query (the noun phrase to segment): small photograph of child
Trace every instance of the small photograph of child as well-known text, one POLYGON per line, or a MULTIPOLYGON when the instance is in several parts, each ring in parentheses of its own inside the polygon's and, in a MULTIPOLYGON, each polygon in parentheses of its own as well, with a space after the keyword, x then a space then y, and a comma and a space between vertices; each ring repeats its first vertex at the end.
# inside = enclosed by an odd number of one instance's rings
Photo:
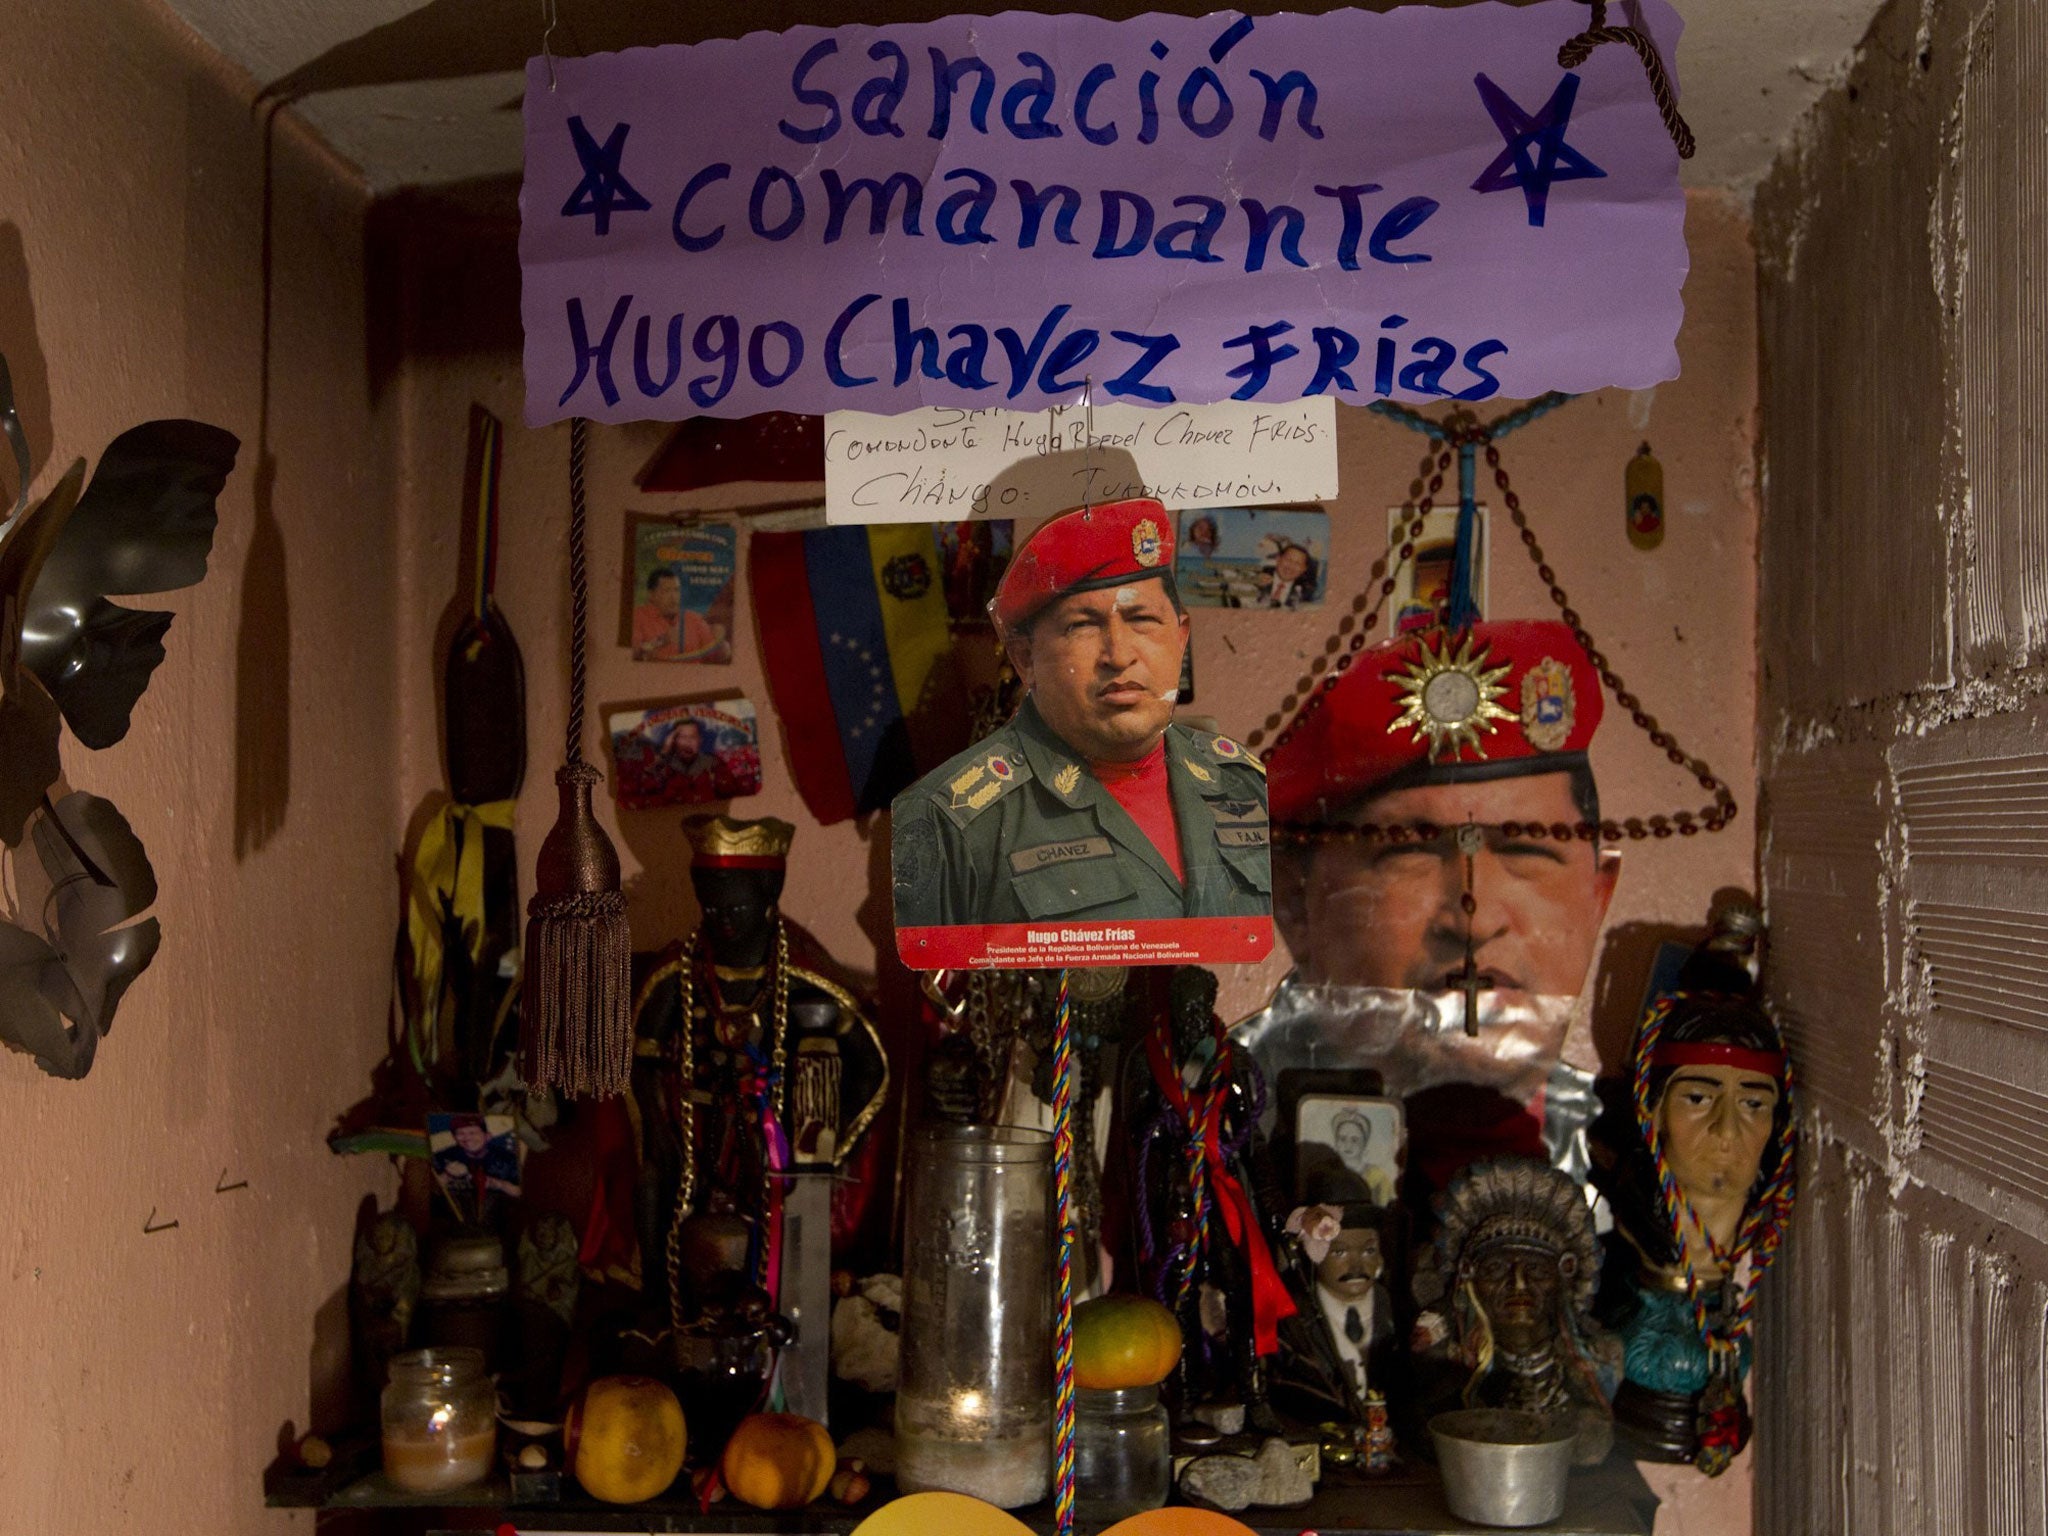
POLYGON ((427 1115, 428 1147, 436 1178, 456 1208, 466 1217, 481 1218, 487 1208, 497 1200, 521 1195, 521 1146, 515 1134, 512 1116, 437 1112, 427 1115))

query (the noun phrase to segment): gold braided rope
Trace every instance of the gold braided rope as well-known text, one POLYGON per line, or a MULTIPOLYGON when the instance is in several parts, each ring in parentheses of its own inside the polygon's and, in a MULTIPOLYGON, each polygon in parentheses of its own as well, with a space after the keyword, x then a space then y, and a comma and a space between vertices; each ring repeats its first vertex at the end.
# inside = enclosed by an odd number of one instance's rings
MULTIPOLYGON (((1698 810, 1589 822, 1503 822, 1495 825, 1504 837, 1529 840, 1638 841, 1721 831, 1737 816, 1737 801, 1703 759, 1690 756, 1642 705, 1597 646, 1548 562, 1504 467, 1490 427, 1461 413, 1443 424, 1438 446, 1425 456, 1402 510, 1409 515, 1371 574, 1381 578, 1376 600, 1369 580, 1318 656, 1263 725, 1246 739, 1254 749, 1275 729, 1279 733, 1264 758, 1291 739, 1357 657, 1395 587, 1399 570, 1414 554, 1414 544, 1460 445, 1469 442, 1480 446, 1521 542, 1564 622, 1616 702, 1673 765, 1685 768, 1712 800, 1698 810)), ((1300 845, 1346 841, 1435 842, 1447 829, 1426 823, 1388 825, 1345 822, 1308 822, 1275 825, 1272 836, 1279 842, 1300 845)))
MULTIPOLYGON (((772 1167, 765 1132, 767 1105, 764 1100, 770 1093, 778 1096, 775 1113, 787 1136, 788 1114, 788 1089, 784 1079, 787 1033, 788 971, 788 941, 786 928, 778 915, 776 922, 776 941, 771 1030, 772 1040, 769 1081, 764 1090, 762 1138, 762 1183, 759 1209, 766 1220, 778 1172, 772 1167)), ((764 1237, 759 1247, 755 1281, 760 1288, 769 1290, 767 1268, 770 1246, 764 1237)))
MULTIPOLYGON (((695 1183, 694 1037, 694 975, 702 929, 692 931, 679 972, 679 1003, 682 1021, 676 1059, 681 1084, 676 1119, 683 1146, 681 1172, 666 1243, 666 1258, 672 1326, 679 1331, 684 1327, 680 1282, 681 1231, 691 1212, 695 1183)), ((788 931, 778 915, 772 988, 770 1092, 780 1090, 777 1117, 786 1120, 787 1091, 782 1081, 786 1058, 788 1003, 788 931)), ((775 1172, 769 1166, 764 1135, 762 1196, 759 1208, 765 1220, 775 1172)), ((762 1242, 754 1281, 764 1287, 768 1243, 762 1242)))
POLYGON ((690 1213, 695 1184, 694 1029, 694 972, 701 929, 694 930, 686 946, 679 974, 680 1046, 677 1052, 677 1068, 680 1080, 676 1120, 682 1143, 682 1161, 676 1197, 666 1243, 666 1261, 672 1327, 679 1333, 684 1325, 680 1284, 680 1245, 682 1228, 690 1213))

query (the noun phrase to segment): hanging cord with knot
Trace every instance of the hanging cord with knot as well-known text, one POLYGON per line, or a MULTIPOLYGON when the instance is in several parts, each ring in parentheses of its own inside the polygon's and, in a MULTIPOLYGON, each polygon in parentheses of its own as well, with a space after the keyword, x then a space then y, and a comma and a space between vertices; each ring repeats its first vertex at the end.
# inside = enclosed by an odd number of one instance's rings
POLYGON ((588 599, 586 533, 587 512, 585 479, 587 420, 579 416, 571 419, 569 458, 570 498, 570 576, 571 598, 570 694, 565 760, 572 766, 582 762, 587 676, 587 637, 588 599))
POLYGON ((1678 110, 1675 93, 1663 63, 1648 32, 1635 26, 1617 27, 1606 25, 1606 0, 1589 0, 1591 11, 1589 27, 1566 42, 1558 52, 1558 64, 1570 70, 1583 64, 1597 46, 1610 43, 1624 43, 1635 50, 1642 62, 1662 119, 1681 159, 1692 159, 1697 149, 1693 133, 1678 110))

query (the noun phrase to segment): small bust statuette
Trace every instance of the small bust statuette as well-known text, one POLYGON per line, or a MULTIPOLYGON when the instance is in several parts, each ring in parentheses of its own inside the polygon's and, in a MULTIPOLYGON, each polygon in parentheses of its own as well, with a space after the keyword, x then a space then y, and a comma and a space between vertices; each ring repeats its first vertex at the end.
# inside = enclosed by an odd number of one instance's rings
POLYGON ((1448 1315, 1424 1313, 1416 1332, 1440 1366, 1449 1363, 1465 1376, 1461 1387, 1441 1369, 1436 1373, 1440 1397, 1454 1386, 1461 1406, 1513 1408, 1567 1419, 1576 1429, 1574 1461, 1589 1466, 1604 1459, 1614 1438, 1605 1380, 1615 1366, 1613 1342, 1593 1327, 1590 1312, 1599 1259, 1592 1215, 1580 1187, 1564 1173, 1530 1159, 1508 1158, 1473 1165, 1456 1176, 1437 1202, 1440 1271, 1449 1278, 1448 1315))
POLYGON ((1610 1286, 1601 1310, 1626 1341, 1626 1378, 1616 1398, 1617 1417, 1638 1455, 1693 1463, 1712 1476, 1723 1470, 1749 1439, 1750 1425, 1741 1390, 1748 1365, 1751 1298, 1756 1281, 1772 1260, 1790 1210, 1794 1177, 1791 1077, 1782 1039, 1738 969, 1724 967, 1728 990, 1674 992, 1657 1000, 1638 1029, 1632 1083, 1633 1130, 1603 1179, 1617 1218, 1617 1251, 1629 1283, 1610 1286))
POLYGON ((1386 1282, 1388 1210, 1374 1204, 1352 1203, 1298 1208, 1288 1216, 1284 1227, 1298 1253, 1294 1277, 1301 1304, 1296 1316, 1282 1325, 1281 1342, 1285 1355, 1274 1387, 1291 1405, 1362 1426, 1370 1394, 1384 1395, 1390 1384, 1394 1322, 1391 1298, 1386 1282))

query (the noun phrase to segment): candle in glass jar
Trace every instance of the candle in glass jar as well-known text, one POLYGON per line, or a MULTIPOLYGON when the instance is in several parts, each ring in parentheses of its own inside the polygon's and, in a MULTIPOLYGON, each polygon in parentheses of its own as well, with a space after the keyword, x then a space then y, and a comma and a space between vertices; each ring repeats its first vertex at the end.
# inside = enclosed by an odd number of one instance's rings
POLYGON ((413 1438, 386 1435, 383 1440, 383 1457, 386 1474, 393 1485, 411 1492, 436 1493, 463 1487, 483 1480, 490 1473, 496 1442, 495 1425, 480 1431, 413 1438))

